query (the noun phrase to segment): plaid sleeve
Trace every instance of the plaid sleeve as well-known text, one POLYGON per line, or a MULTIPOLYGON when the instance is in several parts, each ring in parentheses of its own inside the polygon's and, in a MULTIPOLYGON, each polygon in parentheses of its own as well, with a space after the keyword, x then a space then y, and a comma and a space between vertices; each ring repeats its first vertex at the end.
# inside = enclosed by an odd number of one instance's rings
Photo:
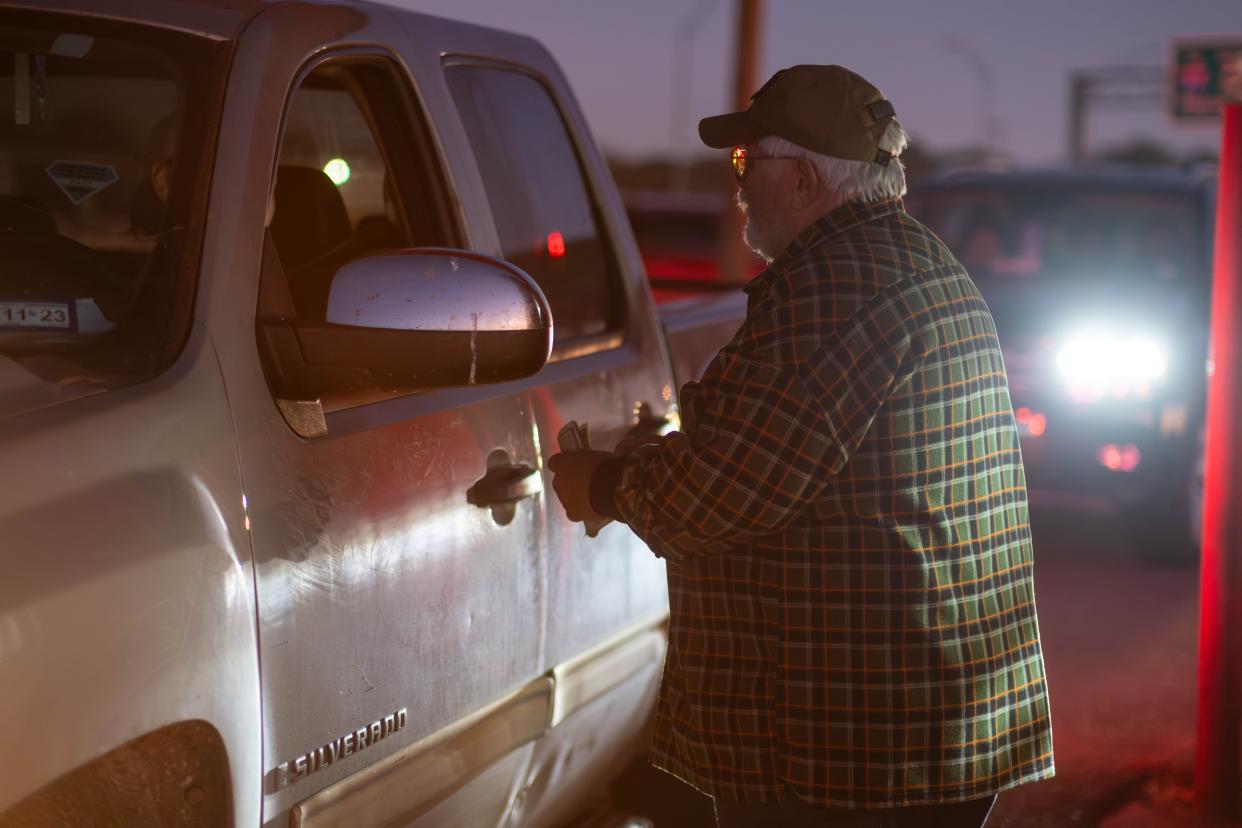
POLYGON ((720 353, 701 383, 703 402, 692 433, 676 432, 627 458, 615 498, 618 513, 657 555, 672 559, 727 550, 772 534, 797 515, 842 467, 863 438, 893 388, 912 373, 916 360, 900 292, 889 289, 867 302, 834 332, 822 337, 809 337, 805 325, 790 325, 778 310, 756 327, 768 333, 720 353))

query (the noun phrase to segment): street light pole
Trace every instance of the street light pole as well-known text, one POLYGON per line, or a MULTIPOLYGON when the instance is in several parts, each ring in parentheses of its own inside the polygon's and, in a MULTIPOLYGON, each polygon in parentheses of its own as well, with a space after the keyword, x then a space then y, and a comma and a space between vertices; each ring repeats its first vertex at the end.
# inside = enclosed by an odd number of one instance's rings
POLYGON ((1086 140, 1085 131, 1086 100, 1089 88, 1089 82, 1086 76, 1080 73, 1072 73, 1070 84, 1070 109, 1068 123, 1068 153, 1070 162, 1075 165, 1083 162, 1086 156, 1085 151, 1086 140))
POLYGON ((1004 141, 1004 129, 997 108, 997 101, 995 77, 991 67, 983 55, 961 39, 953 35, 947 35, 941 38, 941 45, 950 53, 962 59, 969 69, 978 87, 981 124, 980 136, 985 150, 991 155, 1000 155, 1004 141))
POLYGON ((678 155, 684 148, 686 122, 692 99, 693 42, 696 35, 718 4, 720 0, 698 0, 680 21, 674 32, 673 47, 673 79, 672 110, 670 118, 670 151, 668 161, 668 190, 675 192, 683 192, 689 189, 690 170, 687 165, 676 160, 678 155))

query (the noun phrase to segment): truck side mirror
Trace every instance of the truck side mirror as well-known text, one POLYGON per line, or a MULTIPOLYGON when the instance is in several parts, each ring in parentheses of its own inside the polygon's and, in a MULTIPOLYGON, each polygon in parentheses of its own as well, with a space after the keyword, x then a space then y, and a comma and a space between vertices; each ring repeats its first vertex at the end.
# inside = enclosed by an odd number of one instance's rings
POLYGON ((269 379, 278 398, 315 399, 326 393, 355 391, 377 386, 396 391, 427 390, 515 380, 536 374, 546 363, 551 351, 553 326, 550 308, 540 288, 525 272, 506 262, 476 253, 444 248, 413 248, 363 257, 342 267, 333 277, 325 321, 286 318, 259 320, 259 334, 266 351, 269 379))

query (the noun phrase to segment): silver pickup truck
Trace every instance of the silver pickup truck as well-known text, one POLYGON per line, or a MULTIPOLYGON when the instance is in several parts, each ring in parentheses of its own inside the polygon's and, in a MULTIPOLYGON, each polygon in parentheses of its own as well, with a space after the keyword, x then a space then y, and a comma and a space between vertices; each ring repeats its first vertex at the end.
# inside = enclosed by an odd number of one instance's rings
POLYGON ((741 295, 672 309, 665 336, 617 193, 566 82, 549 53, 533 40, 368 3, 239 0, 0 0, 0 579, 0 825, 560 825, 594 805, 610 778, 639 755, 664 656, 667 598, 663 565, 621 524, 588 539, 550 494, 543 467, 566 420, 588 421, 595 446, 677 427, 674 370, 692 377, 742 317, 741 295))

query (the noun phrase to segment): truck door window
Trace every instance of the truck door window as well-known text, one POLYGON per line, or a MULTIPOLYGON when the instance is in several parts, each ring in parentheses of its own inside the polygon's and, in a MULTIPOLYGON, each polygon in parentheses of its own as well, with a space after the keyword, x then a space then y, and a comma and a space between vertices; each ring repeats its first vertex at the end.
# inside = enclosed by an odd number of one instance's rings
POLYGON ((332 277, 346 263, 381 250, 418 245, 439 245, 448 242, 435 216, 431 186, 409 163, 419 155, 405 117, 393 72, 375 60, 359 63, 332 61, 316 68, 303 80, 288 108, 276 175, 270 231, 299 318, 324 319, 332 277))
POLYGON ((540 285, 551 305, 557 343, 601 334, 619 328, 623 319, 623 298, 610 247, 603 234, 572 138, 552 96, 536 78, 515 71, 470 65, 451 65, 445 73, 481 173, 502 248, 503 257, 525 270, 540 285))
POLYGON ((170 363, 188 334, 207 187, 211 168, 210 154, 228 51, 202 39, 141 26, 116 24, 92 18, 12 11, 0 23, 0 253, 0 373, 10 377, 9 359, 49 382, 113 387, 147 377, 170 363))

